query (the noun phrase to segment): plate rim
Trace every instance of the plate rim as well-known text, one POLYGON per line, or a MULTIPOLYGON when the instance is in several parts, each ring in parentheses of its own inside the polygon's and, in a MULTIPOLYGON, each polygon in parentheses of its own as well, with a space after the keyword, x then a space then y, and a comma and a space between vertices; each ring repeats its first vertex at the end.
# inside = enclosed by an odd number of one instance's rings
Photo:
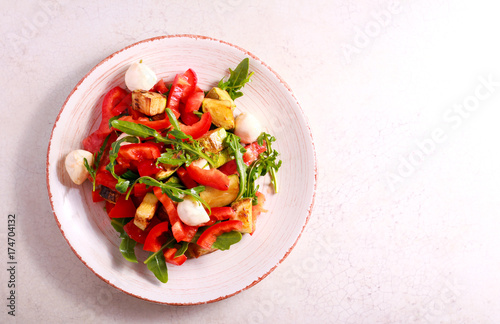
POLYGON ((112 53, 102 60, 86 73, 74 87, 69 94, 60 109, 52 128, 47 150, 46 159, 46 184, 50 203, 53 215, 63 237, 73 252, 84 265, 99 278, 116 289, 126 294, 142 300, 163 305, 186 306, 212 303, 226 299, 252 287, 268 276, 280 264, 286 259, 296 245, 310 219, 315 202, 317 187, 317 177, 318 175, 316 150, 309 121, 300 104, 289 86, 278 73, 263 61, 252 53, 238 46, 223 40, 207 36, 192 34, 175 34, 169 35, 157 36, 138 41, 112 53), (117 286, 102 276, 85 261, 70 243, 60 223, 54 207, 53 198, 50 187, 50 161, 49 161, 54 133, 61 115, 70 99, 84 81, 98 68, 117 55, 133 47, 146 43, 171 38, 186 38, 207 40, 222 43, 238 50, 242 52, 261 64, 273 74, 286 89, 293 99, 300 112, 308 131, 312 149, 313 167, 314 176, 311 201, 307 213, 305 221, 297 237, 294 242, 279 261, 262 275, 246 286, 232 293, 205 301, 177 303, 154 300, 125 290, 117 286))

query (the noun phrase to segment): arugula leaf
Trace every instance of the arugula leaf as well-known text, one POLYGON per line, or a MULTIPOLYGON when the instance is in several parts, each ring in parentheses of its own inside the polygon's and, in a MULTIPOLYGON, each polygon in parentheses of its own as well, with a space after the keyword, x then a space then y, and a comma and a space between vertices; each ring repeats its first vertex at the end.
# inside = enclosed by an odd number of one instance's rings
POLYGON ((176 252, 174 256, 174 257, 178 257, 182 255, 184 255, 187 250, 189 243, 184 241, 182 243, 181 241, 181 246, 176 252))
POLYGON ((89 173, 92 179, 93 191, 97 190, 96 189, 95 179, 96 177, 97 169, 100 163, 103 154, 106 147, 111 134, 108 134, 108 135, 105 139, 99 150, 95 155, 94 153, 94 162, 93 166, 90 166, 87 159, 85 157, 84 160, 84 165, 87 170, 89 173))
POLYGON ((213 243, 212 248, 215 248, 221 250, 228 250, 230 247, 232 245, 239 242, 242 238, 242 236, 241 232, 237 231, 232 231, 230 232, 222 233, 222 234, 218 236, 215 242, 213 243))
POLYGON ((185 163, 192 161, 181 151, 169 149, 165 149, 165 152, 161 154, 162 155, 158 158, 156 164, 161 163, 171 165, 181 165, 185 163))
POLYGON ((245 57, 238 65, 235 70, 229 69, 230 73, 230 77, 229 77, 228 81, 224 82, 224 78, 219 81, 218 86, 220 89, 225 90, 229 93, 230 97, 234 100, 242 96, 244 94, 239 91, 246 83, 250 81, 250 77, 255 73, 253 71, 248 75, 249 67, 249 59, 245 57))
POLYGON ((248 171, 248 174, 246 186, 246 190, 243 197, 251 198, 254 199, 254 203, 256 203, 256 193, 259 187, 255 182, 260 177, 269 173, 273 187, 275 192, 278 193, 277 172, 281 166, 282 162, 281 160, 277 161, 279 154, 276 150, 272 149, 272 144, 276 138, 264 132, 259 136, 258 141, 259 145, 263 145, 264 141, 266 144, 266 151, 260 154, 259 158, 253 163, 248 171))
POLYGON ((136 263, 138 262, 135 254, 135 250, 134 249, 136 245, 136 241, 132 239, 125 233, 124 237, 122 237, 122 241, 119 247, 119 249, 125 259, 128 261, 136 263))
POLYGON ((236 163, 239 176, 239 184, 240 188, 236 200, 240 199, 246 191, 247 166, 244 162, 243 155, 246 151, 244 147, 240 144, 240 138, 232 133, 228 132, 225 141, 229 149, 229 153, 234 159, 236 163))
POLYGON ((111 224, 114 228, 120 235, 122 239, 119 249, 124 258, 128 261, 136 263, 138 262, 135 253, 134 249, 136 245, 136 241, 130 238, 123 228, 126 223, 132 219, 128 218, 115 218, 111 220, 111 224))
POLYGON ((151 271, 160 282, 165 283, 168 281, 168 271, 165 259, 163 253, 155 253, 157 254, 153 254, 147 259, 151 259, 146 263, 148 269, 151 271))

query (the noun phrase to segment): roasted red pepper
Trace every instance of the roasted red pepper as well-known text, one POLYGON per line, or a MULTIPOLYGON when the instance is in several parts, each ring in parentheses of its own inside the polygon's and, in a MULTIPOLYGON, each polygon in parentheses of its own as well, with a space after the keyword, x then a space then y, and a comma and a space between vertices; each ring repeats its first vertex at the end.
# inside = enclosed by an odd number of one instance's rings
POLYGON ((243 227, 243 223, 238 220, 227 220, 229 221, 224 221, 213 225, 208 228, 202 233, 196 243, 203 248, 207 249, 211 249, 212 245, 217 239, 217 237, 223 233, 228 232, 235 230, 239 230, 243 227))
POLYGON ((176 248, 168 248, 163 252, 165 259, 166 262, 172 264, 181 266, 179 265, 182 265, 187 259, 187 258, 184 254, 177 257, 175 257, 175 252, 176 254, 177 250, 176 248))
POLYGON ((219 190, 224 190, 222 191, 228 190, 230 181, 228 176, 217 169, 212 169, 208 170, 200 168, 192 164, 190 164, 186 169, 189 175, 193 180, 202 185, 209 186, 219 190))
POLYGON ((127 91, 119 87, 115 87, 108 92, 105 96, 103 100, 102 107, 101 120, 99 128, 83 140, 83 146, 86 150, 94 153, 98 151, 102 145, 107 135, 111 133, 108 123, 110 118, 114 116, 112 110, 117 105, 128 95, 127 91))
POLYGON ((161 249, 162 245, 166 243, 167 239, 163 234, 168 232, 169 228, 169 223, 166 221, 160 223, 153 227, 147 236, 143 248, 146 251, 152 252, 156 252, 161 249))

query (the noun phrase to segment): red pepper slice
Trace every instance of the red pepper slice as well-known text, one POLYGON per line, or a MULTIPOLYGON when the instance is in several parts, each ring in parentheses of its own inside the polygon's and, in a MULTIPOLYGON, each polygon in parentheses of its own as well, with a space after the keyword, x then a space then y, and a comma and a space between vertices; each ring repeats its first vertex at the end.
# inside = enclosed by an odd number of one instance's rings
POLYGON ((160 223, 153 227, 147 236, 144 244, 143 249, 150 252, 156 252, 161 249, 162 245, 166 243, 167 239, 163 234, 169 231, 169 223, 166 221, 160 223))
POLYGON ((200 168, 192 164, 190 164, 186 169, 189 175, 193 180, 202 185, 209 186, 222 191, 228 190, 230 182, 228 176, 217 169, 213 169, 207 170, 200 168))
MULTIPOLYGON (((207 222, 198 226, 210 226, 214 224, 218 221, 226 220, 231 219, 235 219, 236 217, 236 213, 234 209, 230 207, 212 207, 211 209, 210 220, 207 222)), ((207 213, 209 213, 208 209, 207 211, 206 209, 207 213)))
POLYGON ((120 148, 118 152, 118 158, 123 159, 135 161, 154 160, 161 156, 160 149, 153 143, 147 142, 145 143, 138 143, 123 145, 120 148))
POLYGON ((190 177, 185 168, 181 167, 180 166, 177 170, 177 175, 181 181, 186 187, 186 188, 190 189, 195 187, 199 185, 190 177))
POLYGON ((196 86, 197 81, 197 77, 193 70, 189 69, 182 74, 177 74, 175 78, 171 88, 169 92, 167 103, 167 108, 171 109, 175 116, 179 118, 180 114, 179 109, 179 103, 187 98, 192 93, 196 86))
POLYGON ((128 95, 127 91, 119 87, 115 87, 108 92, 105 96, 103 100, 101 111, 101 120, 99 128, 83 140, 83 146, 85 150, 95 153, 99 150, 107 135, 111 133, 108 123, 110 118, 114 116, 111 110, 124 99, 128 95))
POLYGON ((181 111, 181 117, 182 123, 183 123, 188 126, 195 124, 200 121, 200 117, 199 117, 195 114, 192 112, 183 112, 183 110, 182 106, 183 106, 182 104, 180 109, 181 111))
POLYGON ((243 227, 243 223, 238 220, 227 220, 229 221, 224 221, 220 223, 215 224, 210 227, 203 232, 197 241, 197 244, 203 248, 207 249, 211 249, 213 243, 217 240, 217 236, 221 235, 222 233, 229 232, 235 230, 239 230, 243 227))
POLYGON ((160 79, 150 91, 155 92, 157 92, 163 94, 167 93, 169 91, 164 82, 163 79, 160 79))
POLYGON ((181 123, 179 123, 181 131, 191 136, 195 139, 197 139, 204 135, 206 133, 207 133, 210 128, 212 122, 212 118, 210 114, 211 113, 204 113, 199 121, 192 125, 188 126, 181 123))
POLYGON ((177 253, 177 248, 168 248, 163 252, 165 259, 166 262, 172 264, 181 266, 187 259, 186 255, 183 254, 183 255, 176 257, 175 256, 176 251, 177 253))
POLYGON ((195 91, 190 95, 187 98, 185 102, 184 108, 184 112, 189 113, 199 110, 202 104, 203 100, 205 96, 203 90, 199 89, 201 88, 196 87, 195 91))
POLYGON ((150 118, 144 117, 139 117, 135 118, 132 116, 124 116, 118 119, 121 120, 135 123, 144 125, 154 129, 158 131, 162 131, 170 127, 171 125, 170 120, 169 122, 168 118, 152 121, 148 119, 150 118))
POLYGON ((137 169, 139 173, 140 176, 150 176, 155 174, 161 171, 162 169, 157 167, 156 164, 156 160, 151 159, 147 159, 142 161, 137 164, 137 169))
POLYGON ((115 205, 112 209, 108 214, 110 218, 132 218, 135 216, 136 208, 134 204, 131 199, 125 199, 125 195, 120 195, 117 200, 115 205))
POLYGON ((135 241, 141 244, 144 244, 147 237, 152 228, 154 228, 157 224, 161 223, 159 219, 155 217, 153 217, 150 223, 146 228, 145 230, 140 229, 140 228, 135 225, 133 220, 124 225, 124 229, 128 236, 135 241))
POLYGON ((190 226, 183 223, 180 219, 178 215, 176 207, 171 199, 167 195, 162 193, 160 187, 154 187, 154 193, 164 207, 168 215, 171 226, 173 237, 179 242, 183 241, 190 242, 196 233, 198 227, 190 226))

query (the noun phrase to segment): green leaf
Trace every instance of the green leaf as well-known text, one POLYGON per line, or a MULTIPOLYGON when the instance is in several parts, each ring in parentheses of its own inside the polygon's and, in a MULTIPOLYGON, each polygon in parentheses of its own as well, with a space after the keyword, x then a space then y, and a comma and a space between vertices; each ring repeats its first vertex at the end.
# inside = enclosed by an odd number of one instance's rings
POLYGON ((244 152, 245 154, 245 148, 241 145, 239 137, 229 132, 225 140, 229 148, 229 152, 234 159, 236 163, 239 176, 239 180, 240 186, 237 198, 235 199, 237 200, 242 197, 246 190, 247 178, 247 166, 244 162, 243 157, 244 152))
POLYGON ((118 182, 115 187, 116 189, 119 193, 124 194, 126 193, 128 188, 130 184, 130 181, 124 179, 120 177, 118 179, 118 182))
POLYGON ((279 189, 277 179, 277 172, 281 166, 282 162, 281 160, 277 160, 279 153, 271 147, 276 138, 264 132, 259 137, 257 141, 259 145, 266 144, 266 151, 260 154, 258 159, 252 164, 248 170, 246 188, 243 197, 252 198, 255 205, 256 201, 256 193, 259 187, 255 184, 258 178, 269 173, 274 190, 277 193, 279 189))
POLYGON ((147 264, 147 268, 151 271, 160 282, 165 283, 168 281, 168 271, 165 259, 163 253, 158 253, 153 256, 153 254, 151 254, 152 258, 145 264, 147 264))
POLYGON ((170 165, 181 165, 185 163, 190 161, 186 156, 185 154, 184 154, 180 151, 170 149, 166 149, 157 160, 157 164, 162 163, 170 165))
POLYGON ((135 254, 135 250, 134 249, 136 245, 136 241, 132 240, 125 232, 125 237, 123 237, 119 249, 125 259, 131 262, 137 263, 138 262, 135 254))
POLYGON ((230 73, 230 77, 229 77, 228 81, 224 82, 222 78, 218 84, 218 87, 222 89, 227 91, 231 98, 234 100, 242 96, 244 94, 238 91, 248 82, 249 82, 251 77, 253 73, 248 74, 249 68, 249 59, 245 57, 238 65, 235 70, 229 69, 230 73))
POLYGON ((144 138, 150 137, 155 135, 156 131, 148 126, 127 121, 119 120, 110 121, 110 125, 114 128, 127 134, 132 136, 136 136, 144 138))
POLYGON ((184 254, 187 250, 189 243, 184 241, 182 243, 181 241, 181 246, 176 252, 174 256, 174 257, 178 257, 184 254))
POLYGON ((114 228, 120 235, 122 239, 119 249, 121 253, 125 259, 131 262, 137 263, 138 262, 136 257, 134 247, 135 249, 136 243, 134 240, 130 238, 123 228, 125 224, 132 220, 129 218, 114 218, 111 220, 111 224, 114 228))
POLYGON ((222 234, 218 236, 215 242, 213 243, 212 248, 215 248, 221 250, 228 250, 230 247, 232 245, 239 242, 242 238, 242 234, 238 231, 230 231, 232 232, 227 232, 222 234))

